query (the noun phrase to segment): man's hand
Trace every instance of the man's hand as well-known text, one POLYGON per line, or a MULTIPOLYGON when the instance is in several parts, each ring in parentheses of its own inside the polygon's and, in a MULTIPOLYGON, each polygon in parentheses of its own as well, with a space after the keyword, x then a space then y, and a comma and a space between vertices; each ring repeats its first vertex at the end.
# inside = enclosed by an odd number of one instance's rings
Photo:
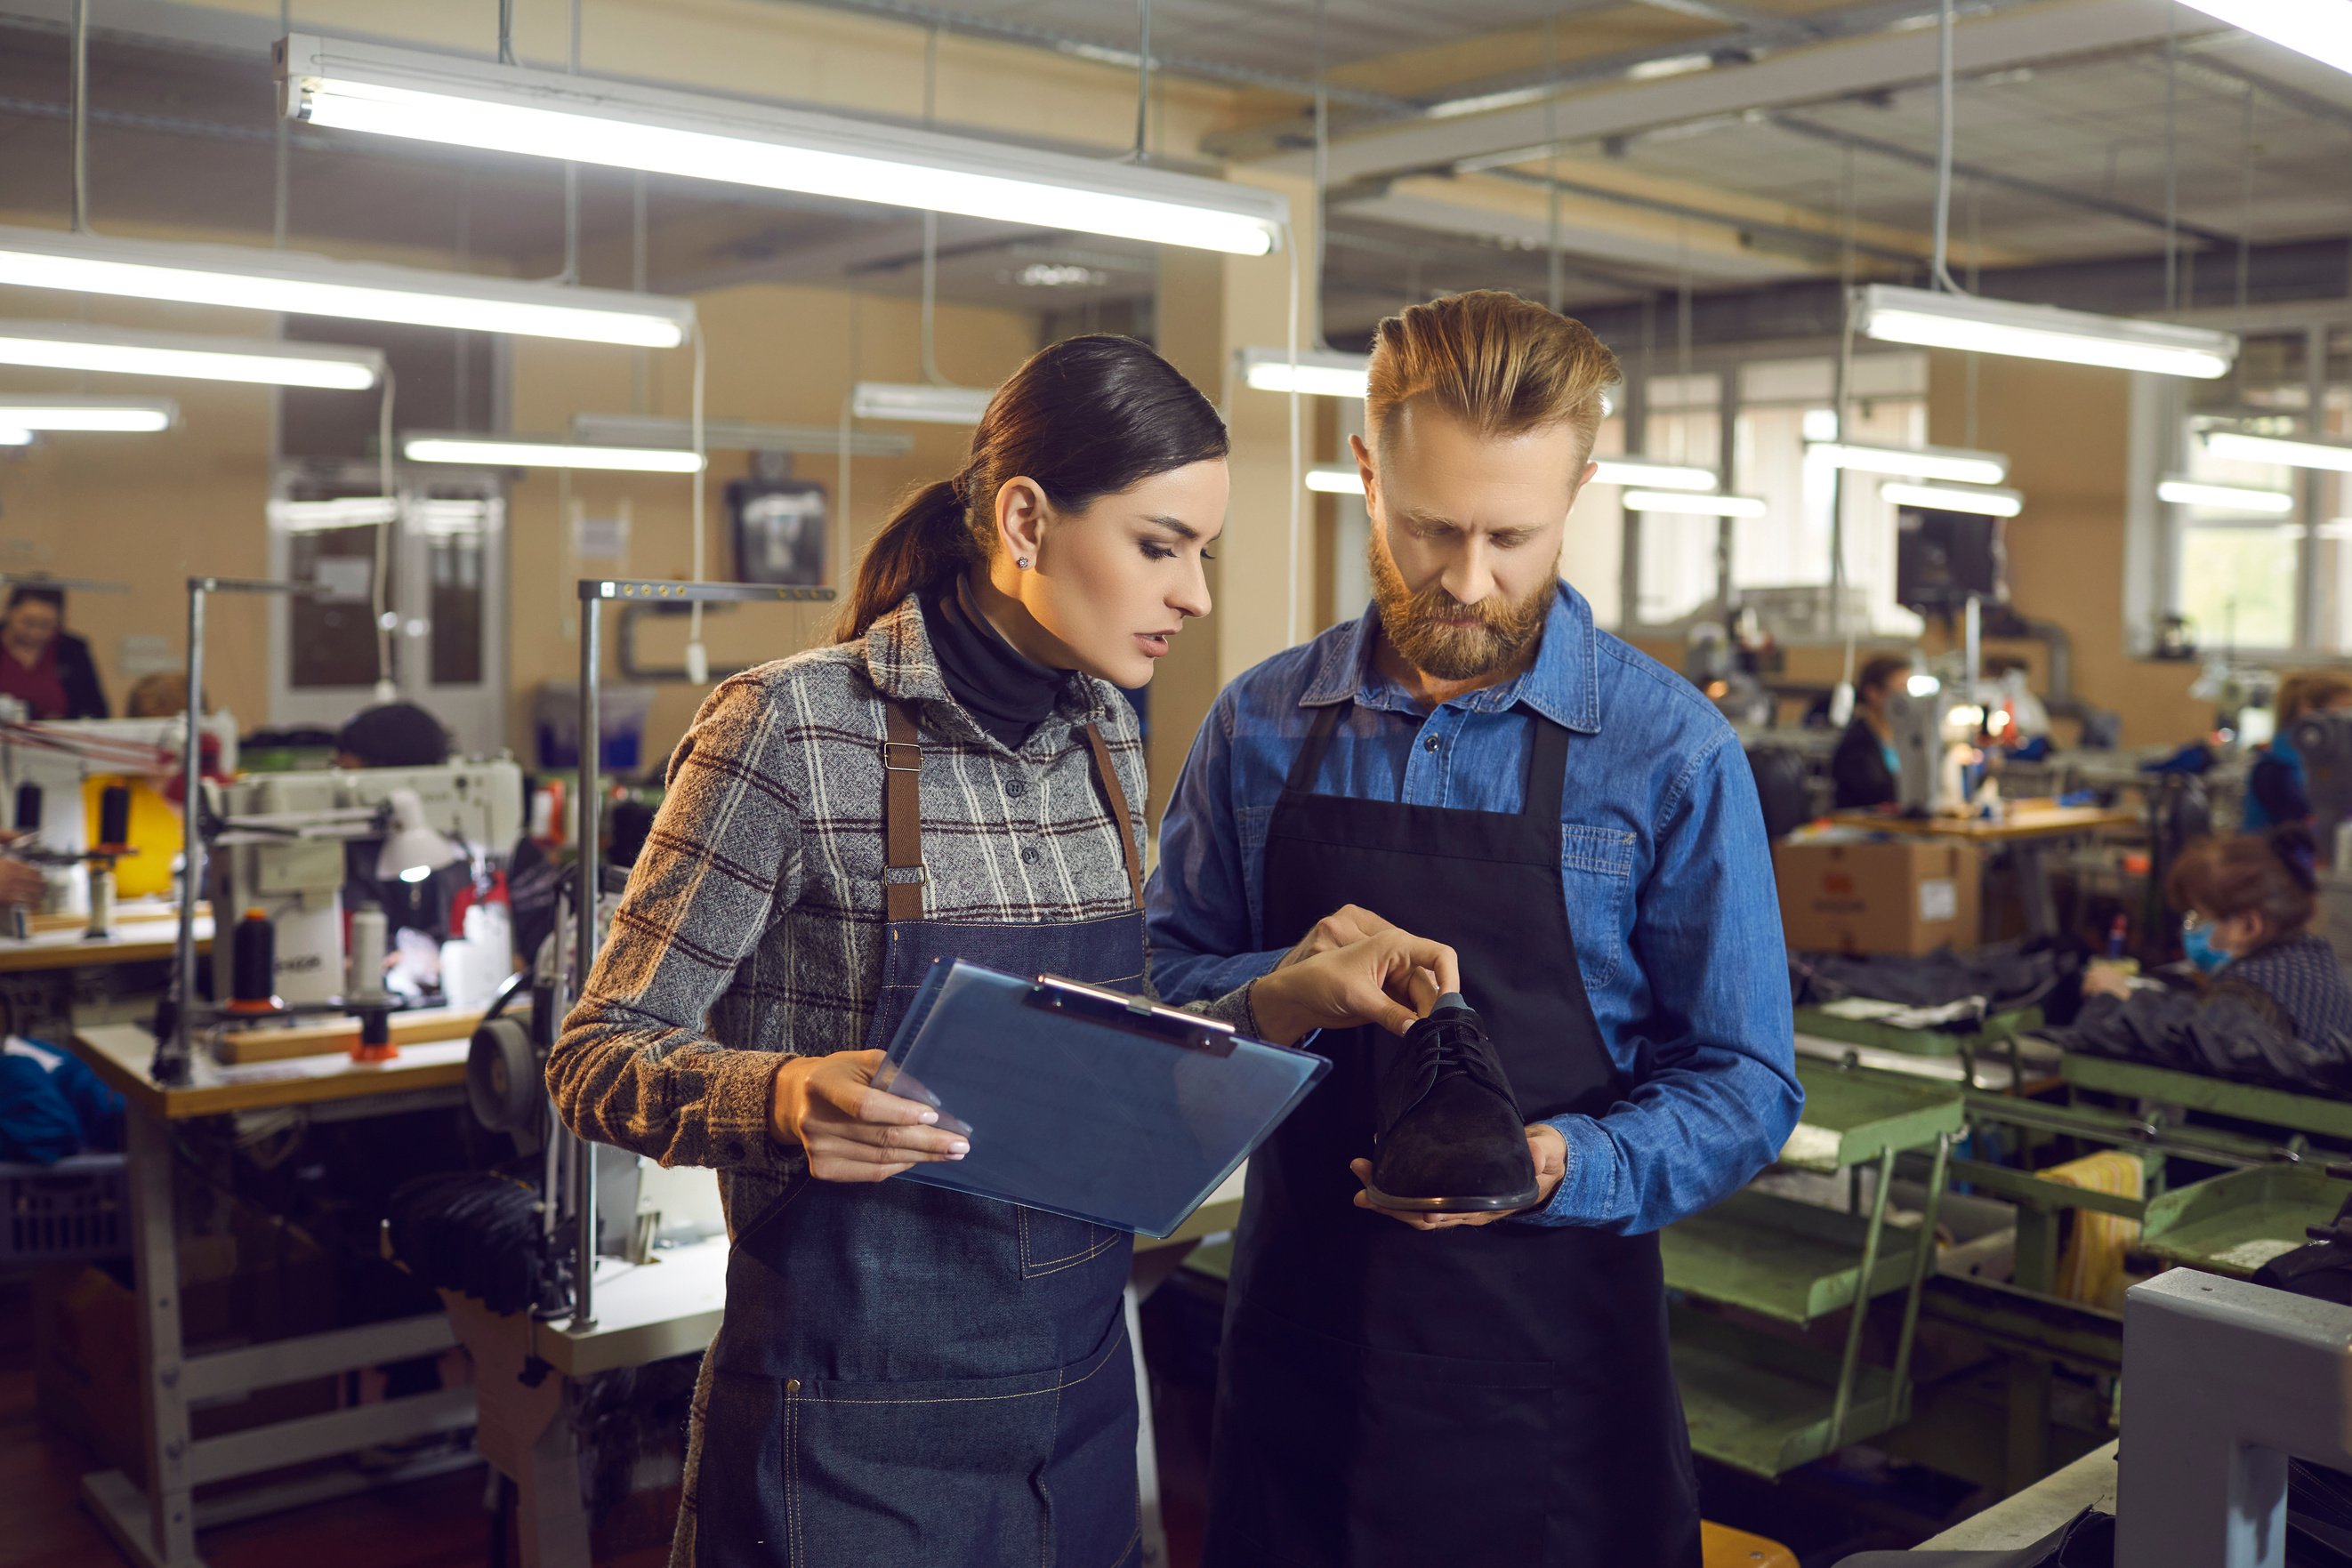
POLYGON ((1286 967, 1306 959, 1397 928, 1390 921, 1359 905, 1347 904, 1318 922, 1282 959, 1276 968, 1286 967))
POLYGON ((937 1113, 919 1102, 873 1089, 870 1082, 885 1056, 877 1050, 787 1059, 779 1068, 772 1092, 771 1130, 779 1140, 800 1144, 807 1154, 811 1174, 821 1180, 875 1183, 910 1169, 914 1164, 961 1158, 970 1149, 964 1137, 936 1127, 937 1113))
MULTIPOLYGON (((1525 1129, 1539 1182, 1538 1199, 1522 1209, 1447 1213, 1396 1210, 1381 1207, 1371 1201, 1367 1190, 1360 1190, 1352 1197, 1356 1207, 1384 1215, 1418 1230, 1434 1230, 1463 1226, 1480 1227, 1522 1213, 1542 1208, 1551 1198, 1565 1174, 1567 1151, 1563 1135, 1549 1124, 1535 1124, 1525 1129)), ((1371 1168, 1370 1160, 1360 1158, 1350 1162, 1350 1170, 1368 1190, 1371 1168)))
POLYGON ((1287 1046, 1315 1030, 1375 1024, 1402 1035, 1433 1005, 1436 994, 1460 988, 1458 959, 1452 947, 1382 925, 1382 929, 1304 956, 1294 956, 1252 985, 1249 1000, 1263 1037, 1287 1046))

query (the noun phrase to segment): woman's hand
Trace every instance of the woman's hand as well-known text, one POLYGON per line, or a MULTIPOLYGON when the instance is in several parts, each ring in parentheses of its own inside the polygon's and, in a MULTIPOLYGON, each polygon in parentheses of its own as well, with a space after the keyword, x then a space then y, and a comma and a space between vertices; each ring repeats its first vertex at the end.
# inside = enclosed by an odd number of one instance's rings
POLYGON ((1315 952, 1304 951, 1339 915, 1324 922, 1273 971, 1252 985, 1249 1000, 1264 1039, 1288 1045, 1315 1030, 1375 1024, 1402 1035, 1442 993, 1460 988, 1458 959, 1450 946, 1402 931, 1352 907, 1339 913, 1378 922, 1381 928, 1315 952))
POLYGON ((771 1130, 779 1140, 801 1145, 807 1155, 811 1174, 822 1180, 873 1183, 904 1172, 918 1163, 961 1159, 970 1149, 964 1137, 935 1127, 937 1113, 920 1103, 874 1089, 870 1082, 885 1056, 876 1050, 787 1058, 777 1071, 772 1094, 771 1130))

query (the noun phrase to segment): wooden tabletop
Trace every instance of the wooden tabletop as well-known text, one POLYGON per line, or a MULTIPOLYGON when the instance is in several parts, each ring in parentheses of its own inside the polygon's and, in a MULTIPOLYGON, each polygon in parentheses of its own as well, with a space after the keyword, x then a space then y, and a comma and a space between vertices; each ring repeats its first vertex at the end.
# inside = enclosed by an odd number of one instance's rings
MULTIPOLYGON (((113 936, 92 939, 79 928, 42 933, 22 939, 0 936, 0 972, 61 969, 100 965, 119 965, 173 957, 176 950, 177 912, 158 915, 142 911, 134 916, 117 915, 113 936)), ((209 951, 213 927, 209 915, 199 915, 194 927, 200 951, 209 951)))
POLYGON ((1841 825, 1859 826, 1886 832, 1958 839, 1980 842, 2002 842, 2084 833, 2111 829, 2129 829, 2143 825, 2143 816, 2134 811, 2092 806, 2021 805, 1998 819, 1969 817, 1907 817, 1864 811, 1834 812, 1830 820, 1841 825))
POLYGON ((368 1063, 353 1061, 347 1052, 225 1065, 200 1048, 194 1051, 189 1084, 166 1088, 152 1078, 151 1066, 157 1041, 142 1024, 118 1024, 79 1030, 70 1043, 77 1055, 140 1112, 172 1121, 248 1111, 463 1085, 468 1048, 467 1037, 403 1045, 392 1061, 368 1063))

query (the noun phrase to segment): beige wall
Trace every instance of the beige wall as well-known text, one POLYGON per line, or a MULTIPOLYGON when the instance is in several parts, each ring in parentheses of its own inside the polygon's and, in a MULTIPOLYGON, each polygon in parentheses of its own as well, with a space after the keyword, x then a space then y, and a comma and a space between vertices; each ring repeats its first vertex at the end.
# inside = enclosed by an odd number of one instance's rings
MULTIPOLYGON (((2127 653, 2124 612, 2126 509, 2129 474, 2127 423, 2131 382, 2122 371, 1982 355, 1978 366, 1976 445, 2010 455, 2010 485, 2024 492, 2028 508, 2006 529, 2011 601, 2021 614, 2063 626, 2071 635, 2076 695, 2122 716, 2124 745, 2135 747, 2190 740, 2210 725, 2211 710, 2188 696, 2198 665, 2136 659, 2127 653)), ((1963 444, 1967 433, 1967 368, 1965 356, 1938 351, 1930 358, 1929 440, 1939 444, 1963 444)), ((2038 677, 2043 664, 2037 645, 1994 641, 1986 648, 2032 659, 2038 677)))
MULTIPOLYGON (((834 425, 851 381, 920 381, 918 305, 829 290, 752 284, 697 297, 703 330, 712 343, 705 400, 709 415, 768 423, 834 425)), ((633 514, 625 561, 580 561, 560 505, 564 482, 554 471, 530 472, 510 490, 512 745, 525 752, 530 691, 541 681, 577 678, 576 581, 583 574, 686 578, 691 561, 690 480, 672 476, 573 475, 569 487, 592 515, 612 515, 625 497, 633 514)), ((511 423, 518 432, 562 432, 574 412, 625 412, 630 406, 630 357, 626 350, 525 339, 515 343, 511 423)), ((908 457, 853 459, 848 518, 854 549, 860 549, 908 487, 958 471, 967 458, 971 431, 958 426, 897 424, 865 427, 907 434, 915 444, 908 457)), ((964 385, 994 385, 1035 349, 1035 320, 1023 314, 941 305, 937 315, 937 355, 942 374, 964 385)), ((713 669, 781 657, 823 639, 832 609, 741 607, 710 613, 704 636, 713 669)), ((730 575, 723 490, 749 469, 748 454, 715 452, 706 484, 707 574, 730 575)), ((650 751, 658 757, 688 724, 704 689, 669 683, 660 686, 647 733, 650 751)), ((656 356, 649 383, 651 411, 682 416, 689 407, 691 356, 680 350, 656 356)), ((683 619, 649 624, 639 644, 646 662, 678 665, 686 640, 683 619)), ((822 482, 837 503, 835 459, 829 455, 795 457, 794 474, 822 482)), ((608 652, 606 674, 618 675, 608 652)))

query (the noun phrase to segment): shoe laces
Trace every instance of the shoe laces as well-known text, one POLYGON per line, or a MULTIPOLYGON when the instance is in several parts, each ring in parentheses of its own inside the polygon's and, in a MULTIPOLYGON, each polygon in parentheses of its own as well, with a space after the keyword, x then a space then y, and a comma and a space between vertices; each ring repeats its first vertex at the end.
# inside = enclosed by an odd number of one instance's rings
POLYGON ((1473 1019, 1448 1019, 1427 1031, 1423 1043, 1425 1070, 1429 1071, 1432 1084, 1450 1070, 1463 1073, 1507 1100, 1515 1100, 1507 1082, 1503 1079, 1498 1061, 1477 1023, 1473 1019))

